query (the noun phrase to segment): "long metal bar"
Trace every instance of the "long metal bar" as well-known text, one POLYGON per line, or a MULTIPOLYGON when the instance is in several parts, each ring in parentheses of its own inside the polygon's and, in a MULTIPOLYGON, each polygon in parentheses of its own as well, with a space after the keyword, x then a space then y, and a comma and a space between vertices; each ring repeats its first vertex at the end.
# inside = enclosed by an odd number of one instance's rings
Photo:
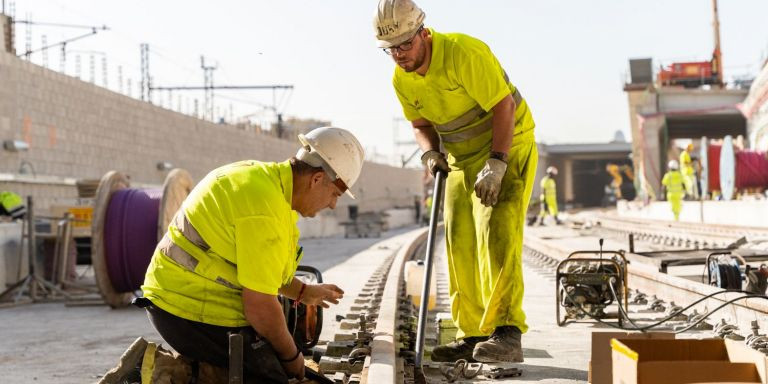
POLYGON ((254 89, 293 89, 293 85, 256 85, 250 86, 246 85, 238 86, 219 86, 218 85, 209 87, 203 86, 172 86, 150 87, 151 90, 196 90, 219 89, 241 90, 254 89))
POLYGON ((29 288, 29 293, 30 297, 33 301, 37 301, 37 295, 38 285, 34 279, 36 276, 35 266, 36 250, 35 221, 33 199, 31 195, 27 197, 27 204, 26 223, 28 227, 27 231, 28 258, 29 268, 28 272, 30 277, 32 278, 31 285, 29 288))
POLYGON ((434 255, 434 248, 440 209, 442 205, 442 194, 445 175, 442 171, 438 171, 435 176, 435 184, 433 194, 433 201, 431 210, 430 221, 424 265, 424 273, 417 328, 417 338, 415 348, 415 367, 420 368, 422 363, 424 342, 425 338, 425 330, 427 318, 430 286, 432 267, 434 255))
POLYGON ((109 29, 106 25, 98 26, 87 25, 69 24, 62 23, 42 22, 27 20, 14 20, 14 23, 35 25, 39 25, 55 27, 68 28, 84 29, 88 29, 109 30, 109 29))
POLYGON ((65 283, 69 280, 70 250, 70 242, 75 240, 72 239, 72 229, 74 216, 71 212, 67 212, 63 221, 64 225, 62 229, 62 237, 60 243, 60 257, 59 255, 60 265, 58 279, 56 283, 63 287, 65 283))
POLYGON ((92 32, 71 38, 33 50, 29 50, 21 54, 17 55, 17 57, 21 57, 26 55, 30 55, 40 51, 58 46, 62 46, 75 41, 91 36, 97 33, 96 28, 92 32))

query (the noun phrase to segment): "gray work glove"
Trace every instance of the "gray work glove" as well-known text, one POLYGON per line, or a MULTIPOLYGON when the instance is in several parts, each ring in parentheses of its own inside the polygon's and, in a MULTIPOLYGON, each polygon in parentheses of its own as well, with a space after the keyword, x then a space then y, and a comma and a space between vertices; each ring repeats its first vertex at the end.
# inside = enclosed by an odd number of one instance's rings
POLYGON ((476 182, 474 187, 476 195, 480 199, 482 204, 486 206, 493 206, 497 203, 503 177, 506 171, 507 163, 501 160, 493 158, 489 158, 486 162, 482 170, 478 173, 476 182))
POLYGON ((432 175, 435 176, 438 170, 442 171, 447 174, 450 170, 448 163, 444 154, 436 150, 429 150, 422 155, 421 158, 422 163, 427 167, 432 175))

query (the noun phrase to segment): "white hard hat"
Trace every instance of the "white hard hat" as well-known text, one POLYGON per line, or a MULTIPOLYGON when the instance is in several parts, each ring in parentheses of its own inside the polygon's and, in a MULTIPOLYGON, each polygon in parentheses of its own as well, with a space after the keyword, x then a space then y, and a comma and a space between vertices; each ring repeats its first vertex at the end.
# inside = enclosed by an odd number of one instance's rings
POLYGON ((668 168, 673 170, 677 170, 679 169, 679 165, 678 161, 674 160, 670 160, 668 163, 668 168))
POLYGON ((380 49, 399 45, 414 36, 417 30, 423 26, 423 22, 425 18, 425 13, 411 0, 380 0, 378 6, 373 22, 380 49))
POLYGON ((334 181, 335 185, 341 190, 346 192, 350 197, 355 198, 349 189, 359 177, 364 161, 364 150, 355 136, 347 130, 334 127, 321 127, 313 130, 304 135, 299 133, 298 137, 303 146, 297 153, 296 158, 316 167, 322 167, 334 181))
POLYGON ((546 169, 546 173, 550 174, 557 175, 558 171, 556 167, 552 166, 550 166, 546 169))

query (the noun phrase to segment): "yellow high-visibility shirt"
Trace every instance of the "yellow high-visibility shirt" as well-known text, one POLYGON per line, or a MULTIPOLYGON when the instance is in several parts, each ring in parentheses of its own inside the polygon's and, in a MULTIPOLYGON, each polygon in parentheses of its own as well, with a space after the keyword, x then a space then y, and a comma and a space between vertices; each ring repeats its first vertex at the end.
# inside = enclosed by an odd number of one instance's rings
POLYGON ((173 242, 194 257, 198 263, 192 270, 176 262, 157 248, 146 274, 142 289, 146 297, 163 310, 186 319, 221 326, 244 326, 248 324, 243 312, 242 288, 276 296, 279 288, 291 281, 301 257, 298 246, 299 231, 296 225, 299 215, 291 208, 292 190, 292 170, 289 162, 269 163, 254 161, 243 161, 221 167, 209 173, 192 191, 181 206, 190 223, 210 248, 206 252, 185 239, 180 229, 171 224, 168 233, 173 242))
POLYGON ((540 181, 540 186, 542 195, 544 195, 548 200, 552 201, 556 200, 556 184, 553 178, 552 178, 547 175, 540 181))
MULTIPOLYGON (((396 66, 393 79, 393 85, 406 118, 411 121, 422 118, 439 125, 448 123, 463 115, 478 105, 486 112, 491 112, 492 108, 505 97, 517 89, 512 83, 506 80, 504 70, 488 46, 480 40, 464 34, 456 33, 443 34, 430 29, 432 40, 432 51, 430 64, 426 75, 422 76, 415 72, 405 72, 401 67, 396 66)), ((526 101, 522 100, 517 106, 515 116, 515 137, 534 129, 534 123, 526 101)), ((472 153, 482 148, 490 146, 491 132, 487 131, 474 140, 471 148, 453 143, 445 143, 445 147, 452 155, 460 155, 472 153)), ((489 113, 464 127, 470 129, 492 118, 493 113, 489 113)))
POLYGON ((683 197, 685 190, 684 183, 682 174, 678 170, 673 170, 668 172, 663 176, 662 183, 666 188, 668 198, 674 198, 683 197))
POLYGON ((691 157, 688 151, 685 150, 681 152, 679 157, 679 161, 682 173, 687 176, 690 176, 694 174, 694 170, 691 157))

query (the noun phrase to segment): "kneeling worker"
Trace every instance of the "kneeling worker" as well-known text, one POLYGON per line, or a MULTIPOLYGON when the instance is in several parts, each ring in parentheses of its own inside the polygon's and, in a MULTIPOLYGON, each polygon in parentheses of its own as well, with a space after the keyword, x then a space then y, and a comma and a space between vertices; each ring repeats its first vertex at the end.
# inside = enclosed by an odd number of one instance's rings
POLYGON ((364 152, 358 141, 349 131, 326 126, 298 136, 303 146, 293 158, 280 163, 243 161, 223 166, 211 172, 191 191, 155 251, 145 277, 142 302, 153 325, 168 344, 181 354, 191 359, 223 367, 228 366, 228 333, 245 331, 244 366, 246 382, 287 383, 290 377, 304 378, 304 358, 288 330, 282 307, 277 298, 280 294, 306 304, 328 307, 330 303, 337 304, 344 292, 334 284, 305 284, 293 276, 303 254, 298 242, 297 214, 311 218, 320 210, 335 207, 337 200, 345 191, 354 198, 348 190, 359 177, 364 159, 364 152))

